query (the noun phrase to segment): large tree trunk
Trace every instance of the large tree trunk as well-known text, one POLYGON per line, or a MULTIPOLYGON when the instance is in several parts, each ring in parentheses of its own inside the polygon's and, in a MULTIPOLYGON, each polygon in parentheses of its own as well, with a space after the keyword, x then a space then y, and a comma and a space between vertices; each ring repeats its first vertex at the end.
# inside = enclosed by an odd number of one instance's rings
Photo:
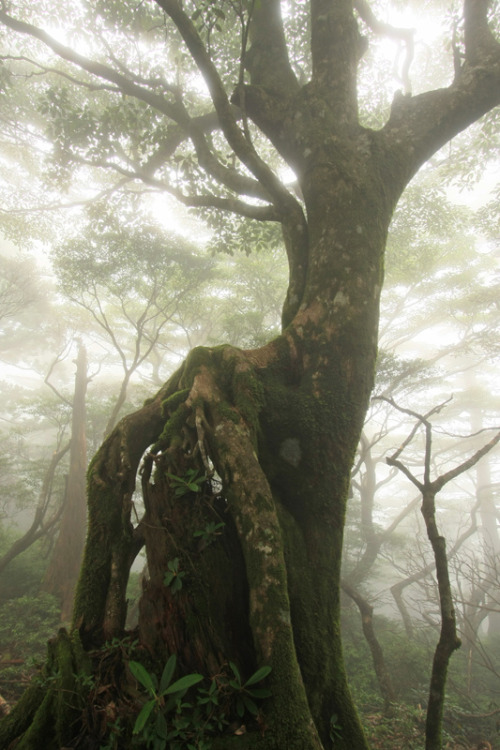
POLYGON ((335 746, 343 750, 367 747, 347 686, 340 637, 340 571, 343 527, 350 472, 372 385, 376 351, 378 297, 381 281, 381 255, 386 231, 380 231, 380 211, 372 227, 362 203, 358 220, 352 210, 341 225, 316 218, 308 298, 281 337, 259 350, 246 352, 227 347, 194 350, 181 368, 149 403, 119 424, 92 462, 89 474, 89 533, 73 618, 86 650, 123 635, 126 611, 126 586, 131 563, 140 545, 145 542, 150 576, 141 599, 138 631, 141 644, 150 652, 159 670, 169 654, 176 653, 183 671, 213 676, 232 660, 246 677, 262 664, 273 667, 268 682, 272 695, 263 707, 266 731, 248 732, 252 746, 280 749, 330 747, 330 718, 335 715, 342 730, 335 746), (319 287, 332 247, 353 245, 353 236, 360 251, 353 252, 350 273, 345 272, 345 261, 339 257, 339 274, 330 274, 332 289, 319 287), (145 451, 142 473, 145 515, 134 530, 131 512, 137 469, 145 451), (208 478, 200 483, 200 490, 176 497, 176 478, 186 477, 191 469, 208 478), (177 558, 184 574, 182 589, 176 593, 163 583, 169 562, 177 558), (205 546, 195 534, 213 521, 225 524, 222 535, 205 546))

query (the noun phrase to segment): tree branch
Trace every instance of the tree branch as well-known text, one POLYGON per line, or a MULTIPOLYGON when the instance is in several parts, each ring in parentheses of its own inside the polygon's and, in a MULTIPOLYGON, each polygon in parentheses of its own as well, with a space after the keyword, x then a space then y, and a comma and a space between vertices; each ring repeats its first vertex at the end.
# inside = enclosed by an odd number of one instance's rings
POLYGON ((11 17, 4 11, 0 9, 0 22, 17 32, 31 36, 39 40, 52 50, 61 58, 77 66, 92 75, 110 82, 116 85, 122 93, 134 97, 143 101, 172 119, 177 121, 179 116, 176 106, 163 96, 135 83, 126 76, 105 64, 91 60, 59 42, 43 30, 29 23, 11 17))
POLYGON ((290 64, 283 27, 280 0, 266 0, 266 2, 255 3, 250 22, 250 33, 251 47, 246 56, 245 63, 250 73, 252 85, 262 87, 280 98, 288 98, 298 91, 299 85, 290 64))
POLYGON ((488 25, 488 9, 491 4, 490 0, 464 0, 464 26, 465 48, 465 61, 471 65, 477 65, 483 62, 487 62, 491 57, 498 58, 499 52, 499 45, 488 25))
MULTIPOLYGON (((176 143, 175 137, 169 145, 173 153, 178 145, 189 136, 194 144, 200 165, 213 177, 234 192, 254 196, 266 200, 269 196, 266 186, 251 178, 221 164, 207 144, 204 133, 208 116, 194 118, 190 117, 179 96, 174 102, 144 86, 134 82, 132 72, 126 75, 107 65, 91 60, 59 42, 41 29, 31 24, 13 18, 0 9, 0 22, 16 31, 33 37, 41 41, 63 59, 79 67, 92 75, 112 83, 118 87, 119 92, 143 101, 178 124, 185 135, 176 143)), ((234 112, 234 108, 226 99, 228 110, 225 116, 232 120, 235 130, 241 135, 234 112)), ((289 195, 285 189, 265 164, 261 162, 283 194, 289 195)), ((151 162, 146 168, 151 171, 151 162)))
POLYGON ((299 204, 286 189, 278 178, 263 159, 256 152, 252 143, 248 141, 237 123, 229 100, 217 70, 194 25, 177 0, 155 0, 158 4, 169 16, 175 24, 195 62, 206 82, 225 137, 238 158, 250 171, 270 195, 272 200, 280 210, 289 211, 296 209, 299 204))
POLYGON ((415 97, 404 96, 399 92, 394 99, 389 119, 383 129, 373 136, 380 141, 394 167, 393 182, 402 189, 425 161, 456 135, 500 103, 500 45, 495 39, 487 23, 488 0, 466 0, 464 5, 466 50, 465 62, 456 73, 454 81, 449 87, 426 92, 415 97))
POLYGON ((409 71, 414 55, 414 38, 415 30, 411 29, 395 27, 390 24, 378 20, 372 10, 367 0, 354 0, 353 6, 358 12, 361 18, 374 33, 381 36, 385 36, 389 38, 402 40, 405 44, 406 50, 405 60, 402 67, 401 76, 401 80, 405 88, 405 93, 411 93, 411 83, 409 77, 409 71))

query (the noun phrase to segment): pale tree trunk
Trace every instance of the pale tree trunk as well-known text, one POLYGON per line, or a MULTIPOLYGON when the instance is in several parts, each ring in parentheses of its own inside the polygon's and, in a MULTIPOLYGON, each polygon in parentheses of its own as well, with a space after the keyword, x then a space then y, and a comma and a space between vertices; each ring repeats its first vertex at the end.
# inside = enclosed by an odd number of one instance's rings
POLYGON ((86 437, 86 393, 88 381, 87 370, 87 357, 85 347, 79 343, 76 365, 75 385, 72 412, 71 435, 69 468, 66 482, 64 506, 59 531, 41 589, 57 596, 61 603, 61 622, 68 622, 71 618, 75 590, 80 569, 86 533, 86 478, 87 460, 86 437))
POLYGON ((500 603, 498 595, 498 573, 500 557, 500 536, 498 530, 498 513, 493 492, 490 464, 487 459, 478 465, 476 471, 477 495, 478 495, 484 548, 485 568, 488 576, 487 580, 494 595, 486 594, 486 606, 492 608, 487 617, 488 627, 488 636, 498 636, 500 632, 500 603))
MULTIPOLYGON (((500 537, 498 527, 498 513, 494 498, 490 464, 487 457, 476 468, 476 494, 478 499, 483 543, 484 565, 486 580, 485 584, 488 589, 485 593, 485 606, 492 609, 487 615, 488 631, 488 636, 494 636, 500 634, 500 602, 496 592, 498 591, 498 569, 500 558, 500 537)), ((483 428, 482 418, 480 410, 473 410, 471 414, 471 423, 472 431, 475 432, 483 428)))
MULTIPOLYGON (((482 602, 484 606, 492 609, 487 615, 488 636, 492 636, 500 634, 500 603, 497 595, 498 587, 498 567, 500 560, 500 538, 498 523, 489 457, 486 458, 475 467, 476 483, 476 495, 481 523, 481 532, 483 544, 483 559, 484 573, 482 602)), ((485 395, 480 390, 478 380, 473 370, 466 370, 464 379, 466 387, 470 393, 479 395, 479 404, 473 405, 469 408, 471 430, 472 434, 481 433, 484 429, 484 422, 481 402, 485 395)), ((483 621, 484 617, 474 618, 471 612, 471 628, 474 629, 474 620, 478 619, 478 626, 483 621)), ((477 632, 474 632, 473 641, 477 641, 477 632)))

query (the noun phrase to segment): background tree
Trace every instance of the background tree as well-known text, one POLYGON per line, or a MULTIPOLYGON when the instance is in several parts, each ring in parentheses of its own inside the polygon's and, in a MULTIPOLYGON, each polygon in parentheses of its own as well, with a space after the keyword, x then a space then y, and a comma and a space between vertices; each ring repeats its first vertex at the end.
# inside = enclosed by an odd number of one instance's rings
POLYGON ((63 292, 67 298, 85 310, 117 354, 124 372, 117 397, 104 430, 104 437, 111 431, 125 402, 131 378, 141 365, 149 360, 153 351, 165 350, 167 335, 166 327, 176 321, 183 306, 187 306, 210 276, 212 263, 209 258, 203 259, 178 235, 168 235, 131 207, 115 204, 112 208, 94 204, 89 210, 89 222, 83 232, 79 231, 77 236, 69 238, 54 251, 55 269, 63 292))
POLYGON ((86 423, 86 395, 88 380, 86 348, 79 342, 76 362, 75 386, 71 412, 71 430, 69 454, 69 466, 66 480, 65 495, 59 532, 44 579, 42 589, 57 596, 61 603, 61 621, 66 622, 71 616, 75 589, 80 568, 86 533, 86 480, 87 458, 86 423))
MULTIPOLYGON (((194 6, 172 0, 146 6, 81 6, 95 29, 86 56, 65 45, 36 25, 38 11, 0 10, 0 21, 12 31, 36 40, 71 65, 72 94, 68 96, 66 70, 43 55, 36 64, 66 82, 43 90, 42 112, 50 127, 56 178, 63 184, 84 174, 89 165, 119 177, 116 184, 135 181, 166 190, 187 205, 224 209, 254 219, 280 222, 291 272, 279 337, 253 351, 224 348, 195 349, 155 397, 115 427, 94 461, 89 478, 89 534, 74 614, 84 652, 124 632, 128 571, 138 546, 145 543, 150 578, 141 598, 138 636, 159 667, 172 651, 182 657, 182 669, 213 678, 229 660, 245 675, 262 664, 271 667, 265 731, 251 729, 244 744, 272 748, 367 747, 347 686, 340 641, 340 566, 344 517, 352 464, 373 385, 384 250, 392 212, 405 187, 426 160, 500 101, 500 52, 488 19, 488 3, 465 0, 463 38, 456 42, 452 83, 413 96, 397 94, 381 126, 372 129, 359 114, 358 71, 366 47, 361 23, 406 39, 408 60, 412 51, 408 33, 377 23, 364 3, 338 2, 311 0, 292 21, 284 23, 279 2, 194 6), (132 499, 139 463, 147 450, 141 473, 146 513, 137 524, 132 520, 132 499), (200 548, 196 539, 214 518, 226 526, 216 545, 200 548), (291 61, 286 40, 292 31, 299 37, 305 60, 291 61), (296 173, 299 191, 278 178, 281 159, 296 173), (131 30, 152 40, 145 53, 127 42, 131 30), (229 63, 239 48, 241 63, 237 72, 229 63), (203 75, 210 97, 199 86, 196 69, 203 75), (106 42, 120 31, 115 52, 106 42)), ((80 711, 55 697, 72 692, 85 697, 73 674, 89 669, 85 654, 61 633, 48 663, 60 676, 45 698, 35 685, 2 726, 2 739, 68 744, 80 711)), ((234 745, 234 737, 216 739, 219 747, 234 745)))

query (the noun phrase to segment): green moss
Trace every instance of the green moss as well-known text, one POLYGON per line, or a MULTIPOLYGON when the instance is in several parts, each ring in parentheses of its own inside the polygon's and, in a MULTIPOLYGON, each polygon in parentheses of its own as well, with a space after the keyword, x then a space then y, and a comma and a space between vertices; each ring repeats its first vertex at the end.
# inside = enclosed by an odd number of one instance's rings
POLYGON ((162 402, 162 413, 164 417, 176 411, 178 406, 184 402, 188 398, 190 391, 189 387, 175 392, 167 398, 162 402))
MULTIPOLYGON (((129 522, 128 507, 123 502, 123 485, 118 481, 111 485, 108 478, 109 466, 114 467, 115 456, 101 449, 92 463, 88 473, 88 494, 89 522, 86 547, 75 598, 73 625, 78 628, 84 622, 84 631, 92 641, 94 634, 98 641, 102 635, 101 630, 104 622, 111 578, 112 559, 126 559, 127 554, 132 537, 132 528, 129 522)), ((126 580, 123 586, 123 599, 125 596, 126 580)))
POLYGON ((256 434, 259 428, 259 415, 264 403, 264 389, 262 383, 252 368, 239 369, 235 367, 232 379, 231 386, 232 398, 237 409, 250 428, 253 434, 256 434))
POLYGON ((222 418, 230 421, 234 423, 234 424, 238 424, 240 420, 240 416, 234 407, 230 405, 227 401, 223 401, 218 404, 218 410, 222 418))
POLYGON ((189 387, 190 387, 196 374, 204 367, 210 368, 214 360, 218 358, 219 353, 223 352, 225 346, 209 348, 207 347, 200 346, 192 349, 186 358, 184 371, 182 379, 182 383, 189 387))
POLYGON ((58 750, 60 743, 56 740, 54 732, 54 693, 51 688, 45 695, 32 720, 28 729, 15 746, 17 750, 39 750, 43 747, 46 750, 58 750))
POLYGON ((153 451, 164 445, 175 445, 182 440, 181 431, 185 423, 190 410, 183 401, 171 415, 165 424, 162 432, 153 448, 153 451))
POLYGON ((54 645, 54 653, 52 658, 53 666, 58 675, 55 708, 55 722, 56 736, 61 747, 67 745, 72 739, 74 732, 74 724, 78 719, 80 714, 79 699, 75 675, 75 666, 73 662, 72 643, 67 633, 64 629, 60 630, 54 645))
POLYGON ((7 748, 14 739, 22 735, 30 726, 35 715, 39 709, 46 695, 46 689, 40 684, 40 680, 38 679, 33 681, 25 691, 10 713, 0 721, 0 747, 7 748))
POLYGON ((112 517, 112 504, 114 499, 114 494, 108 487, 98 486, 89 490, 89 507, 98 503, 98 506, 89 512, 89 527, 83 561, 78 584, 75 595, 74 618, 73 622, 76 627, 83 620, 87 629, 92 629, 92 625, 101 626, 104 615, 111 570, 111 551, 109 543, 106 543, 105 538, 112 534, 112 530, 118 525, 118 519, 112 517))
POLYGON ((48 649, 47 663, 43 674, 32 682, 12 711, 0 724, 0 747, 8 747, 15 739, 20 738, 15 747, 23 750, 56 750, 61 747, 70 745, 78 731, 78 725, 88 688, 80 677, 90 673, 90 665, 76 632, 70 635, 62 628, 56 638, 49 642, 48 649))

